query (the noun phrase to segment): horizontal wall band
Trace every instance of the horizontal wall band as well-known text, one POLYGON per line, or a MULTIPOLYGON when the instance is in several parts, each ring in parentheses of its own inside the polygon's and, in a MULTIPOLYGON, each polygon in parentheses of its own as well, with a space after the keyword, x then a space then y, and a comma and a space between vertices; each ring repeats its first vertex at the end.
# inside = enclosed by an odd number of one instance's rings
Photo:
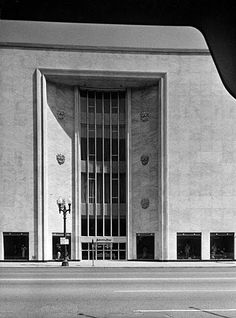
POLYGON ((101 53, 99 52, 113 53, 118 54, 116 53, 143 54, 169 54, 173 55, 177 54, 186 55, 211 55, 209 49, 186 49, 164 48, 160 49, 152 48, 143 48, 121 47, 103 47, 93 46, 61 45, 53 44, 27 43, 3 42, 0 43, 0 48, 6 48, 36 50, 44 50, 67 51, 73 51, 88 52, 101 53))

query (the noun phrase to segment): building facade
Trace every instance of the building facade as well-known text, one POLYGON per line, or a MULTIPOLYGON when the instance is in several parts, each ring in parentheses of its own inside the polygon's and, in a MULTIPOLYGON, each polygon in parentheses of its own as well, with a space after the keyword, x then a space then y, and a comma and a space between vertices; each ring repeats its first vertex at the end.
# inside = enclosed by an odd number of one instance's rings
POLYGON ((236 139, 235 135, 236 103, 224 87, 204 41, 196 30, 183 28, 183 42, 174 40, 175 34, 173 30, 154 28, 148 43, 149 28, 137 27, 142 44, 134 40, 133 28, 116 26, 116 34, 112 26, 58 25, 54 30, 54 24, 32 23, 30 28, 23 23, 2 21, 3 32, 0 39, 1 88, 0 92, 1 126, 1 191, 0 260, 49 260, 63 258, 63 216, 58 212, 57 199, 61 197, 72 200, 72 211, 67 216, 68 251, 70 259, 91 260, 94 251, 95 260, 118 260, 235 259, 236 211, 235 207, 236 181, 235 159, 236 155, 236 139), (17 24, 23 35, 16 40, 14 30, 17 24), (191 45, 185 43, 187 36, 192 39, 191 45), (156 37, 156 47, 152 46, 154 33, 156 37))

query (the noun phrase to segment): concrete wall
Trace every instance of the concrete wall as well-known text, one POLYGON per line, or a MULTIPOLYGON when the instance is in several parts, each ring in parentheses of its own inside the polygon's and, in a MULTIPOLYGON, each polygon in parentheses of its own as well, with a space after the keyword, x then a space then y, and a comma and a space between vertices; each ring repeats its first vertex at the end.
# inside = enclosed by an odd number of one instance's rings
MULTIPOLYGON (((0 122, 1 131, 0 138, 1 149, 0 160, 1 178, 0 189, 1 217, 0 232, 9 231, 19 231, 30 232, 30 247, 29 254, 30 260, 35 254, 35 245, 34 232, 37 225, 35 221, 37 198, 35 191, 36 173, 36 159, 35 93, 34 76, 36 68, 49 68, 69 70, 77 70, 133 72, 158 72, 167 74, 166 98, 167 124, 167 194, 168 234, 168 258, 176 259, 176 232, 204 232, 203 245, 208 246, 208 233, 215 231, 227 231, 236 232, 235 211, 236 173, 235 167, 236 147, 235 133, 236 107, 235 101, 223 87, 210 55, 119 53, 43 50, 8 48, 0 48, 0 109, 1 113, 0 122)), ((65 164, 60 168, 55 161, 54 174, 60 174, 59 169, 70 169, 67 165, 71 159, 69 154, 65 164)), ((58 149, 48 151, 50 165, 54 164, 56 151, 62 151, 59 144, 58 149)), ((57 192, 51 195, 52 201, 49 212, 57 214, 55 202, 57 192)), ((48 109, 48 118, 57 132, 60 127, 48 109)), ((71 141, 69 134, 64 131, 62 137, 69 141, 67 153, 70 153, 71 141)), ((55 228, 60 231, 60 215, 55 215, 55 228)), ((54 217, 49 217, 49 227, 51 231, 54 217)), ((53 175, 49 179, 49 187, 53 188, 53 175)), ((204 258, 209 258, 208 252, 204 252, 204 258)), ((72 180, 67 180, 69 187, 72 180)), ((52 135, 48 140, 49 146, 52 135)))
MULTIPOLYGON (((58 213, 57 199, 60 197, 67 199, 72 197, 72 180, 73 176, 72 169, 72 156, 73 152, 72 147, 74 132, 74 91, 73 87, 51 83, 47 81, 47 117, 46 134, 47 138, 45 142, 47 169, 47 178, 48 220, 48 239, 46 259, 52 259, 52 233, 55 232, 63 233, 63 215, 58 213), (59 153, 65 156, 65 161, 63 164, 59 164, 56 157, 59 153), (58 116, 58 110, 64 113, 64 118, 59 120, 58 116)), ((67 232, 71 233, 72 229, 71 222, 71 215, 67 213, 67 232)))
POLYGON ((136 234, 141 233, 154 233, 155 237, 155 249, 154 251, 156 259, 161 259, 161 223, 161 213, 160 204, 159 187, 160 143, 160 131, 159 118, 160 114, 159 89, 159 85, 138 89, 131 89, 131 116, 132 146, 131 154, 132 160, 130 169, 131 169, 132 186, 130 190, 132 193, 132 237, 133 241, 132 248, 132 257, 134 260, 137 256, 136 245, 136 234), (149 159, 148 163, 144 166, 141 161, 142 155, 147 155, 149 159), (148 120, 144 121, 140 118, 143 112, 148 113, 148 120), (148 200, 148 206, 142 206, 142 200, 148 200))

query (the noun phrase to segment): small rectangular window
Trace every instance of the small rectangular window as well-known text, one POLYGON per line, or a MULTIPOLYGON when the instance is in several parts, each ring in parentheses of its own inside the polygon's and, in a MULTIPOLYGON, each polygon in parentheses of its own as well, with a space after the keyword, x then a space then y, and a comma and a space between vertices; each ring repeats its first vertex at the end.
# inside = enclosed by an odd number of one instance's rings
POLYGON ((104 113, 110 113, 110 93, 104 93, 104 113))
POLYGON ((110 139, 106 138, 104 140, 104 161, 110 161, 110 139))
POLYGON ((125 173, 121 173, 120 176, 120 203, 126 203, 126 175, 125 173))
POLYGON ((102 236, 103 234, 103 220, 101 216, 100 215, 97 219, 97 234, 98 236, 102 236))
POLYGON ((102 161, 103 159, 103 145, 102 138, 97 138, 96 141, 96 160, 98 161, 102 161))
POLYGON ((96 113, 102 113, 102 93, 100 92, 96 92, 96 113))
POLYGON ((82 112, 86 113, 87 111, 87 92, 85 91, 80 91, 80 98, 81 112, 82 112))
POLYGON ((119 112, 122 114, 126 113, 125 112, 125 92, 120 92, 119 95, 119 112))
POLYGON ((82 243, 82 250, 88 250, 88 243, 82 243))
POLYGON ((126 144, 125 139, 120 139, 119 142, 119 160, 122 161, 126 161, 126 144))
POLYGON ((88 94, 88 103, 89 107, 94 107, 95 105, 95 92, 93 91, 89 91, 88 94))
POLYGON ((87 160, 87 139, 85 138, 81 138, 81 160, 87 160))
POLYGON ((90 236, 94 236, 95 234, 95 218, 92 214, 92 217, 90 214, 89 219, 89 234, 90 236))
POLYGON ((118 218, 114 218, 113 216, 112 221, 112 236, 118 236, 118 218))
POLYGON ((123 217, 121 217, 120 220, 120 235, 122 236, 126 236, 126 220, 125 216, 123 217))
POLYGON ((113 198, 117 198, 118 196, 118 180, 114 180, 113 178, 112 183, 112 196, 113 198))
POLYGON ((81 173, 81 201, 82 203, 86 203, 87 201, 87 174, 85 173, 81 173))
POLYGON ((98 173, 97 176, 97 203, 102 203, 103 201, 103 178, 102 173, 98 173))
POLYGON ((93 179, 89 179, 89 203, 95 203, 95 180, 93 179))
POLYGON ((88 235, 87 230, 88 222, 87 224, 88 220, 87 215, 82 215, 81 220, 82 218, 81 227, 81 232, 82 236, 86 236, 88 235))
POLYGON ((104 125, 104 138, 106 139, 110 139, 110 126, 108 125, 104 125))
POLYGON ((117 139, 113 139, 112 142, 112 155, 118 155, 118 140, 117 139))
POLYGON ((106 216, 105 219, 105 234, 106 236, 110 236, 111 234, 111 223, 110 216, 106 216))
POLYGON ((95 154, 95 138, 89 138, 89 154, 95 154))
POLYGON ((110 203, 110 174, 105 173, 104 175, 105 177, 105 203, 110 203))
POLYGON ((89 132, 94 131, 95 131, 95 124, 89 124, 89 132))
POLYGON ((92 106, 88 107, 89 113, 95 113, 95 107, 94 106, 90 107, 92 106))

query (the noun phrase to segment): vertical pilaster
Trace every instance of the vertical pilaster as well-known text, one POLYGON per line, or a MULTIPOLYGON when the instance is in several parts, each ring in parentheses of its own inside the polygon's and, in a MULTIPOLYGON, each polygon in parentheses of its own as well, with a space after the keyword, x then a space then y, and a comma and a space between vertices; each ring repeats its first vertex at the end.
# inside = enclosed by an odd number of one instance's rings
POLYGON ((166 78, 161 76, 159 83, 159 92, 160 114, 160 118, 159 122, 161 139, 160 142, 160 157, 159 155, 160 161, 160 200, 161 216, 160 220, 161 224, 161 260, 165 260, 169 259, 169 253, 168 249, 169 243, 169 232, 168 228, 169 220, 167 200, 167 141, 167 101, 166 82, 166 78))
POLYGON ((80 115, 79 114, 79 108, 80 110, 79 104, 80 100, 79 99, 79 92, 77 86, 74 91, 74 144, 73 151, 74 149, 73 162, 73 167, 74 175, 72 174, 73 193, 72 202, 72 240, 72 258, 76 259, 80 258, 78 247, 79 242, 78 241, 78 237, 80 238, 81 234, 80 231, 80 227, 78 227, 78 220, 80 221, 80 192, 81 187, 80 176, 81 163, 80 156, 80 140, 79 135, 80 137, 79 131, 80 127, 79 122, 80 115))
POLYGON ((38 69, 36 72, 36 77, 37 97, 36 101, 37 117, 37 181, 36 206, 37 212, 36 212, 35 233, 35 238, 34 236, 35 244, 35 255, 38 261, 43 259, 42 234, 42 190, 43 186, 42 171, 42 147, 43 149, 42 136, 43 132, 42 127, 42 110, 43 106, 42 93, 42 77, 41 73, 38 69))
POLYGON ((0 233, 0 260, 4 260, 4 244, 3 233, 0 233))
POLYGON ((131 89, 127 89, 126 110, 126 138, 127 142, 126 155, 127 156, 126 161, 127 184, 126 188, 127 194, 127 220, 126 218, 127 224, 126 223, 127 228, 127 259, 133 259, 136 252, 135 241, 133 244, 132 222, 132 169, 131 171, 132 163, 132 142, 131 111, 131 89))
POLYGON ((47 97, 46 84, 46 80, 44 76, 43 75, 41 79, 42 81, 42 131, 43 129, 42 138, 42 146, 43 144, 42 151, 42 168, 43 170, 42 175, 43 183, 42 181, 43 186, 42 193, 43 193, 42 204, 42 225, 43 223, 42 232, 43 255, 43 260, 47 260, 51 257, 50 256, 51 245, 48 244, 48 193, 48 176, 47 153, 47 97))
POLYGON ((233 256, 235 260, 236 258, 236 235, 234 232, 234 256, 233 256))
POLYGON ((202 232, 201 245, 202 245, 201 248, 202 252, 201 255, 201 259, 204 260, 209 260, 210 258, 210 233, 208 232, 202 232))

